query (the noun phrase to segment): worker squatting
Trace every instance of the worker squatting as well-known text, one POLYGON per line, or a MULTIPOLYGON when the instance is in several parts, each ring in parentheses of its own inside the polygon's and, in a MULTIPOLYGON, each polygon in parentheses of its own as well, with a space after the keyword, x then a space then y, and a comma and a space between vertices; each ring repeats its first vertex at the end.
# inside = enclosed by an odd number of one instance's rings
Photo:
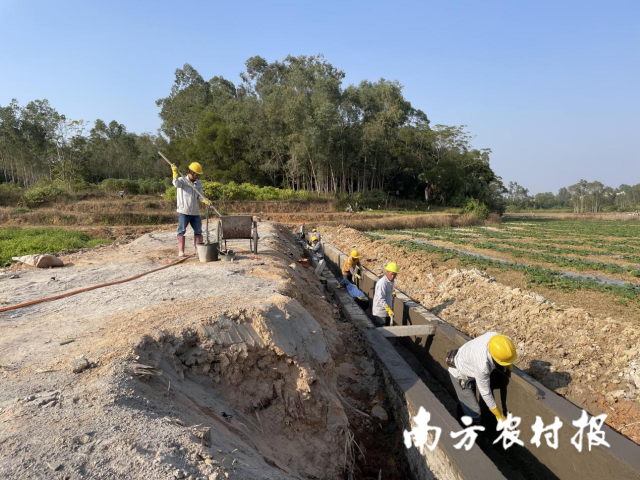
MULTIPOLYGON (((514 434, 521 420, 509 413, 506 418, 496 403, 491 386, 491 377, 494 372, 503 378, 506 386, 510 377, 517 354, 515 346, 509 337, 495 332, 488 332, 468 342, 458 349, 449 351, 447 355, 448 372, 458 400, 457 419, 467 428, 461 432, 451 434, 453 438, 465 435, 456 448, 466 445, 467 451, 474 442, 478 432, 483 431, 480 405, 477 398, 478 393, 497 421, 497 429, 503 432, 494 443, 503 440, 506 449, 514 443, 523 444, 514 434)), ((376 282, 370 315, 373 323, 378 327, 394 325, 394 315, 393 308, 395 293, 394 283, 400 271, 398 264, 390 261, 385 267, 383 276, 376 282)), ((581 452, 582 432, 589 425, 589 449, 594 445, 608 445, 604 440, 604 432, 599 431, 607 414, 589 418, 583 410, 583 417, 572 424, 581 429, 571 441, 581 452), (579 435, 580 447, 576 439, 579 435)), ((351 284, 357 284, 361 278, 361 256, 357 249, 352 249, 341 270, 343 277, 340 285, 346 285, 351 295, 351 284)), ((410 432, 405 432, 405 441, 409 448, 412 437, 417 444, 426 438, 427 428, 430 416, 422 407, 414 420, 417 426, 410 432)), ((548 443, 551 435, 555 434, 557 447, 557 431, 562 425, 558 418, 546 428, 538 416, 536 422, 533 426, 534 434, 532 442, 539 446, 541 433, 544 433, 548 443)), ((324 261, 324 252, 317 229, 313 227, 310 248, 320 260, 324 261)), ((306 226, 304 222, 300 228, 300 235, 304 240, 306 233, 306 226)))

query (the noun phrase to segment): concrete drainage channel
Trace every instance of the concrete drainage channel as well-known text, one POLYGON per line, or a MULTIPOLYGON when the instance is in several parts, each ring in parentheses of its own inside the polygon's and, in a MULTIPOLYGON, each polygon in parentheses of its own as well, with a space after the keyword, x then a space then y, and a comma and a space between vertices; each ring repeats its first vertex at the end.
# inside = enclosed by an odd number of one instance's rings
MULTIPOLYGON (((422 454, 414 447, 407 449, 407 458, 414 478, 473 479, 522 478, 599 479, 607 478, 626 479, 640 479, 640 447, 604 424, 602 430, 610 447, 596 446, 588 451, 586 435, 583 441, 583 451, 579 453, 570 440, 578 430, 571 423, 581 418, 582 410, 545 387, 528 375, 515 368, 507 389, 495 389, 494 394, 501 407, 522 419, 519 429, 524 448, 514 444, 507 452, 499 445, 492 445, 493 438, 483 438, 469 451, 453 448, 459 439, 450 438, 450 432, 458 432, 463 428, 454 418, 456 405, 455 394, 449 380, 445 359, 447 351, 460 346, 471 339, 399 291, 393 309, 396 315, 395 320, 398 325, 419 327, 419 333, 407 328, 398 338, 386 338, 385 333, 375 328, 367 316, 344 289, 336 289, 338 282, 332 272, 338 273, 347 256, 330 244, 325 243, 324 248, 328 267, 323 274, 327 279, 327 285, 340 303, 344 314, 360 331, 367 342, 372 356, 382 367, 389 396, 394 406, 396 420, 403 429, 410 430, 416 425, 412 420, 422 406, 431 416, 430 424, 442 428, 442 434, 434 451, 424 448, 422 454), (539 448, 531 444, 532 426, 536 421, 536 416, 541 417, 545 425, 550 425, 557 416, 564 425, 560 430, 557 450, 549 447, 543 437, 539 448)), ((372 272, 364 271, 359 287, 371 299, 377 277, 372 272)), ((486 425, 486 433, 495 431, 495 423, 486 425)))

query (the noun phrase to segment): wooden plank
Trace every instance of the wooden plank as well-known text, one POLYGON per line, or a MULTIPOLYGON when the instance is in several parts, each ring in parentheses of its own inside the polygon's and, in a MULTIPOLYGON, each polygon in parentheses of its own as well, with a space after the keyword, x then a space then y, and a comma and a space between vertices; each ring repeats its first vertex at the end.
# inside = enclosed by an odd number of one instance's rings
POLYGON ((436 331, 436 325, 410 325, 408 326, 378 327, 377 330, 381 332, 383 336, 389 338, 415 336, 423 336, 434 335, 436 331))

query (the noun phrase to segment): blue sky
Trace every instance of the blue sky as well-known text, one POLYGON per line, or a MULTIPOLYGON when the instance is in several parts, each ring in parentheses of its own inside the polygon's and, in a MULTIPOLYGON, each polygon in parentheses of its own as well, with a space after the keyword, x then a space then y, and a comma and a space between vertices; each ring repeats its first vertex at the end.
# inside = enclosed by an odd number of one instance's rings
POLYGON ((237 83, 246 59, 259 54, 271 62, 292 55, 325 54, 330 63, 346 72, 345 84, 382 78, 399 80, 413 106, 426 112, 433 124, 467 124, 477 148, 492 148, 492 166, 506 183, 513 179, 534 192, 553 191, 584 178, 612 185, 640 183, 640 1, 491 1, 451 0, 408 2, 300 1, 188 2, 146 1, 26 1, 0 0, 0 106, 15 98, 23 105, 34 99, 47 98, 58 111, 73 119, 118 121, 137 133, 156 131, 160 124, 155 100, 169 94, 175 69, 189 62, 207 79, 219 74, 237 83))

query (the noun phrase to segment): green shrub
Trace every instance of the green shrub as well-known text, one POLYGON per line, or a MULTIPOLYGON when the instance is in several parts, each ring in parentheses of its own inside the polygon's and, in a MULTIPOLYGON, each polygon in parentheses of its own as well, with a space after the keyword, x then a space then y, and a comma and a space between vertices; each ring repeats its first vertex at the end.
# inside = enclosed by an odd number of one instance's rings
POLYGON ((22 198, 26 206, 30 208, 36 207, 45 203, 58 201, 58 200, 69 197, 69 193, 65 184, 59 181, 52 182, 38 182, 26 190, 23 194, 22 198))
POLYGON ((483 203, 475 199, 469 199, 465 205, 462 209, 461 214, 467 214, 469 213, 480 219, 487 219, 490 213, 490 209, 483 203))
POLYGON ((117 193, 120 191, 124 191, 128 194, 139 194, 140 187, 137 181, 128 179, 117 179, 109 178, 102 181, 99 185, 100 188, 111 193, 117 193))
POLYGON ((2 183, 0 186, 0 205, 15 205, 20 199, 23 193, 23 189, 18 185, 14 183, 2 183))
POLYGON ((164 200, 176 201, 177 199, 177 188, 172 186, 168 188, 167 188, 163 196, 164 200))
MULTIPOLYGON (((320 197, 313 192, 303 191, 294 191, 290 189, 284 189, 268 186, 262 187, 247 183, 239 184, 232 182, 225 184, 217 182, 210 182, 204 181, 202 183, 205 196, 213 202, 258 201, 303 201, 328 202, 330 199, 326 197, 320 197)), ((177 191, 175 187, 170 187, 165 192, 163 197, 167 200, 176 200, 177 191)))
POLYGON ((139 190, 139 194, 154 195, 159 194, 164 192, 166 188, 165 181, 161 180, 147 179, 138 180, 139 190))
POLYGON ((338 206, 342 208, 350 205, 354 210, 375 209, 384 208, 388 200, 388 195, 384 192, 380 190, 370 190, 372 191, 359 192, 352 194, 343 195, 338 198, 338 206))

